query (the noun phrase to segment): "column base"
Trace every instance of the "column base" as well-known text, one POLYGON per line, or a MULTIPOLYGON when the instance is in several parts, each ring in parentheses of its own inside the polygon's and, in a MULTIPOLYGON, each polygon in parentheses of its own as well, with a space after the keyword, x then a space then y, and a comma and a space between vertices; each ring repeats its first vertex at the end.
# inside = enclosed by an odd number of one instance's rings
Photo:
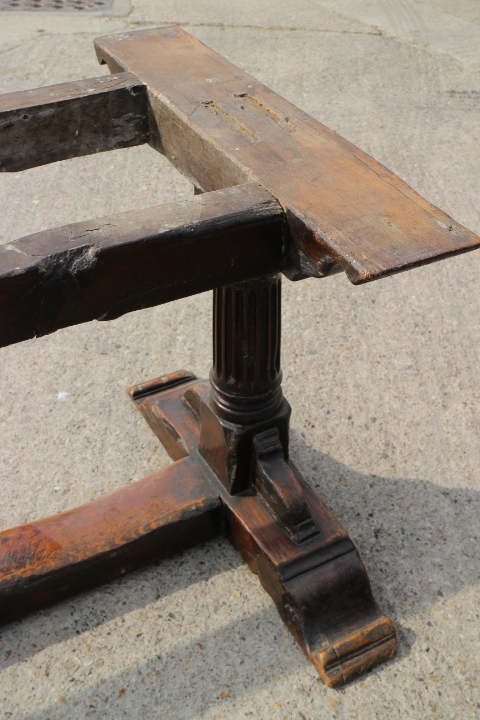
POLYGON ((337 688, 396 655, 396 633, 392 622, 381 613, 373 598, 367 573, 355 547, 343 527, 287 459, 280 436, 288 427, 289 407, 280 420, 274 415, 269 426, 266 422, 253 426, 229 428, 230 437, 249 438, 250 483, 245 482, 238 494, 231 494, 225 484, 225 455, 221 459, 204 449, 223 446, 225 439, 225 422, 213 416, 209 401, 209 381, 198 381, 193 375, 185 374, 183 384, 178 384, 179 373, 152 382, 152 393, 139 396, 137 387, 131 391, 134 401, 154 432, 174 459, 188 455, 209 474, 209 481, 220 497, 224 510, 225 532, 272 598, 283 620, 328 686, 337 688), (207 437, 213 426, 212 437, 207 437))
POLYGON ((249 438, 250 484, 239 494, 231 494, 221 479, 221 473, 205 452, 207 428, 200 425, 207 409, 209 382, 197 380, 191 373, 178 372, 132 388, 131 397, 175 462, 146 478, 73 510, 0 533, 0 625, 57 601, 222 534, 226 534, 273 599, 282 618, 327 685, 337 688, 396 655, 396 637, 393 623, 383 615, 373 599, 367 573, 354 546, 344 529, 287 459, 281 436, 286 427, 274 417, 268 428, 263 422, 242 431, 249 438))

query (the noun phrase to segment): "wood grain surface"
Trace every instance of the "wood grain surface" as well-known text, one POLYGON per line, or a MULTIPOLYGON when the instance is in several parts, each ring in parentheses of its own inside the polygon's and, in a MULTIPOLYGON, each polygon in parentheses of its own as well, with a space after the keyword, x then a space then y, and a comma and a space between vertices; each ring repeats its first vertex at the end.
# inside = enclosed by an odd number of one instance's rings
POLYGON ((274 195, 286 210, 292 236, 290 272, 291 277, 324 276, 343 267, 352 283, 360 283, 478 247, 480 239, 421 197, 397 176, 353 145, 266 87, 177 26, 105 36, 95 41, 100 62, 107 62, 111 72, 130 71, 147 85, 151 111, 151 143, 199 188, 209 191, 253 180, 260 183, 274 195))
POLYGON ((217 494, 208 482, 206 474, 188 457, 141 480, 72 510, 0 533, 0 624, 4 623, 85 589, 110 580, 129 571, 168 556, 209 539, 221 531, 221 504, 217 494))
POLYGON ((121 214, 92 221, 74 224, 31 235, 0 247, 0 347, 50 333, 60 328, 96 319, 111 320, 129 312, 208 290, 226 283, 281 271, 283 263, 284 214, 281 207, 267 190, 256 184, 251 183, 221 191, 199 195, 190 200, 121 214))
MULTIPOLYGON (((396 654, 396 633, 392 622, 380 610, 374 600, 366 571, 355 547, 345 530, 316 494, 305 482, 296 468, 290 462, 287 467, 295 479, 294 492, 302 491, 306 511, 316 532, 296 537, 285 526, 284 520, 260 494, 244 493, 232 496, 215 474, 209 480, 217 489, 225 508, 227 534, 274 601, 282 618, 327 685, 338 688, 396 654)), ((201 465, 198 446, 202 411, 197 404, 208 403, 208 382, 197 381, 183 374, 183 384, 178 384, 178 374, 172 374, 172 385, 168 385, 168 376, 151 386, 152 393, 135 399, 136 405, 172 457, 178 457, 179 449, 201 465)))
POLYGON ((120 73, 115 75, 100 77, 15 93, 0 95, 0 171, 19 171, 60 160, 142 144, 148 141, 149 127, 147 112, 147 100, 145 88, 137 78, 129 73, 120 73))

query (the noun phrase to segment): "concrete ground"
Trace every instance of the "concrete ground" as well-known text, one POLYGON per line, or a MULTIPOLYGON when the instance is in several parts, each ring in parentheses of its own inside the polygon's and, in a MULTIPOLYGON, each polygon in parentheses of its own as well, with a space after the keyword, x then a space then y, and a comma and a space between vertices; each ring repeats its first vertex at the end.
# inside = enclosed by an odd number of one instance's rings
MULTIPOLYGON (((375 596, 398 627, 399 657, 338 692, 326 688, 280 621, 272 602, 226 541, 218 540, 0 629, 0 719, 140 718, 378 719, 472 719, 480 716, 479 659, 480 358, 480 251, 355 289, 344 276, 284 284, 283 370, 285 392, 293 407, 293 459, 351 533, 367 566, 375 596)), ((96 35, 175 22, 391 168, 423 195, 480 234, 480 12, 477 0, 291 0, 226 2, 221 0, 134 0, 130 15, 109 15, 0 12, 0 92, 7 92, 102 74, 91 45, 96 35)), ((166 456, 124 393, 128 385, 183 367, 206 375, 210 362, 211 297, 206 294, 104 323, 91 323, 0 350, 0 528, 5 528, 73 507, 143 476, 167 462, 166 456)), ((0 243, 44 228, 191 196, 193 187, 147 146, 69 161, 0 177, 0 243)))

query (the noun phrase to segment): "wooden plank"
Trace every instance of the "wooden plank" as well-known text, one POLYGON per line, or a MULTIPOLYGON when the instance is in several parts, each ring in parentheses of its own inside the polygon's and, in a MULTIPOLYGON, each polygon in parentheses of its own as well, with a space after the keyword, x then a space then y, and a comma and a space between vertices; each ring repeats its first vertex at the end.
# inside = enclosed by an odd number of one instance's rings
POLYGON ((121 73, 113 75, 66 83, 48 87, 0 96, 0 171, 18 171, 56 161, 119 148, 142 144, 148 141, 149 128, 145 87, 137 78, 129 73, 121 73))
POLYGON ((206 193, 185 201, 70 225, 31 235, 0 247, 0 347, 53 332, 60 328, 96 319, 111 320, 131 311, 153 306, 230 283, 281 271, 283 259, 284 212, 277 202, 261 185, 248 184, 213 193, 206 193))
POLYGON ((112 72, 130 71, 146 84, 157 129, 152 128, 152 144, 164 153, 175 166, 198 186, 208 191, 252 180, 260 183, 276 197, 285 209, 293 239, 290 276, 325 276, 341 265, 352 282, 360 283, 478 247, 480 239, 422 198, 398 177, 354 146, 176 26, 101 37, 95 41, 100 62, 107 62, 112 72))
POLYGON ((188 457, 145 478, 91 502, 60 514, 1 532, 0 537, 0 625, 83 590, 99 584, 208 540, 222 531, 221 502, 202 468, 188 457))

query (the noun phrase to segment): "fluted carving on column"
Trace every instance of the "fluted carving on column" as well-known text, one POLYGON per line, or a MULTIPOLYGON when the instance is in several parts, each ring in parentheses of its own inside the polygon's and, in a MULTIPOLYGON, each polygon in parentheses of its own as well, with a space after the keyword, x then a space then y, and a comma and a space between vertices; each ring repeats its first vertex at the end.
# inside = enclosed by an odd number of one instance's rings
POLYGON ((280 358, 281 275, 275 275, 256 280, 244 282, 220 288, 214 291, 214 332, 213 367, 211 372, 212 394, 212 404, 217 413, 226 420, 238 423, 258 422, 274 414, 282 402, 280 358))

